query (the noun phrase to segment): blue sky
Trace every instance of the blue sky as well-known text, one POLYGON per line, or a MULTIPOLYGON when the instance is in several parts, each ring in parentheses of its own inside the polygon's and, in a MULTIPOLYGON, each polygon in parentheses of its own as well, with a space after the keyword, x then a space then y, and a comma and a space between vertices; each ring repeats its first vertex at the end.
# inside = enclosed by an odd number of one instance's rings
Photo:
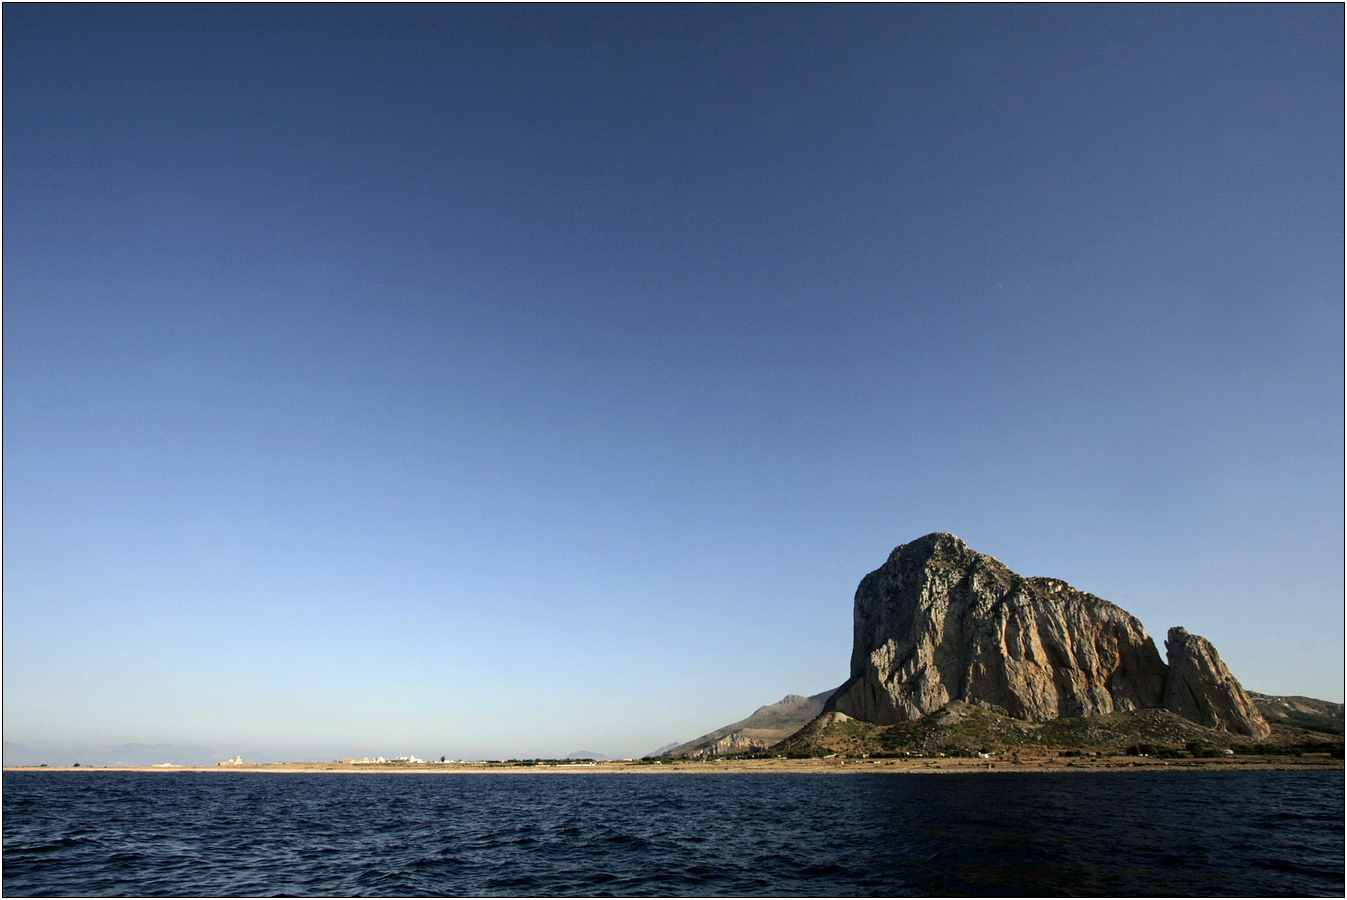
POLYGON ((847 676, 854 586, 897 544, 942 529, 1024 574, 1061 577, 1138 615, 1159 643, 1173 624, 1210 638, 1246 688, 1343 700, 1343 11, 1341 5, 838 6, 6 5, 4 12, 4 688, 6 741, 60 749, 143 741, 278 759, 354 755, 549 756, 585 749, 627 757, 702 734, 783 696, 833 688, 847 676))

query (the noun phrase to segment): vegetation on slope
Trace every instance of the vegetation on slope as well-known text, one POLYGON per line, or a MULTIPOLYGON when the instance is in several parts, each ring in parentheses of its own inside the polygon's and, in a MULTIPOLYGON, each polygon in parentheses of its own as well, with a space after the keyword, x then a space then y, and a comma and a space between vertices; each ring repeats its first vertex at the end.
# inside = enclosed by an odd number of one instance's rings
POLYGON ((928 717, 889 726, 880 726, 834 715, 816 721, 761 755, 877 757, 910 756, 967 756, 981 753, 1004 755, 1020 751, 1050 751, 1065 755, 1124 755, 1130 753, 1198 755, 1219 754, 1225 751, 1275 753, 1312 751, 1342 753, 1342 741, 1323 740, 1324 736, 1278 728, 1273 740, 1256 744, 1249 739, 1199 726, 1163 709, 1147 709, 1083 718, 1064 718, 1038 723, 1021 721, 957 702, 928 717))
POLYGON ((1344 705, 1300 696, 1278 696, 1247 692, 1266 720, 1271 726, 1282 725, 1319 733, 1340 736, 1344 734, 1344 705))

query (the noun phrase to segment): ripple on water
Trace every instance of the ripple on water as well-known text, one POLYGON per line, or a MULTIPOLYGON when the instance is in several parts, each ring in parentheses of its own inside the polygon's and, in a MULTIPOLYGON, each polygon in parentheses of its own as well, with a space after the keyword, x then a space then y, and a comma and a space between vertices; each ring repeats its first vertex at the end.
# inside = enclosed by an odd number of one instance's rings
POLYGON ((581 777, 182 775, 7 773, 4 779, 4 890, 11 895, 60 896, 120 895, 589 896, 851 896, 1083 894, 1343 894, 1342 777, 1340 773, 1220 773, 1214 778, 1195 775, 906 777, 863 775, 824 779, 807 776, 701 777, 588 775, 581 777))

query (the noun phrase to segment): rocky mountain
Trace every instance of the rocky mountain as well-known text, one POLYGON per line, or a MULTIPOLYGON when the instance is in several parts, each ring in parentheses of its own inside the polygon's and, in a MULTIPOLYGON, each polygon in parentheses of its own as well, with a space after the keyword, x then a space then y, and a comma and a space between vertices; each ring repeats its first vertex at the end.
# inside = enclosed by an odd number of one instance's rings
POLYGON ((1173 628, 1167 641, 1168 663, 1163 661, 1140 621, 1115 605, 1056 579, 1021 577, 996 559, 974 551, 952 534, 934 533, 894 549, 885 564, 862 579, 854 599, 854 637, 850 676, 822 709, 881 727, 921 718, 958 701, 1013 719, 1038 722, 1070 717, 1088 717, 1148 708, 1165 708, 1194 723, 1259 739, 1270 733, 1266 721, 1206 640, 1173 628))
POLYGON ((1189 720, 1210 728, 1253 737, 1266 737, 1270 730, 1258 708, 1221 661, 1213 645, 1204 638, 1190 634, 1182 627, 1170 628, 1165 644, 1169 663, 1161 706, 1189 720))
POLYGON ((569 753, 566 759, 579 760, 609 761, 611 757, 592 751, 583 750, 569 753))
POLYGON ((822 711, 825 701, 834 694, 832 690, 810 696, 788 695, 777 703, 761 707, 748 717, 668 750, 663 755, 674 757, 704 757, 740 751, 766 749, 794 733, 817 716, 822 711))

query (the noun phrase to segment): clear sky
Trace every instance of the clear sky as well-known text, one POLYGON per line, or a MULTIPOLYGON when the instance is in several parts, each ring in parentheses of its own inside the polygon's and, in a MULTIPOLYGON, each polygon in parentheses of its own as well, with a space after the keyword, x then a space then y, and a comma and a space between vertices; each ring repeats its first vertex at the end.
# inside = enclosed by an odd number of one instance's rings
POLYGON ((1343 700, 1343 611, 1343 9, 1342 5, 361 6, 6 4, 3 11, 4 739, 36 748, 159 742, 248 757, 635 755, 721 727, 788 693, 819 693, 847 677, 854 587, 898 544, 940 529, 1026 574, 1059 577, 1134 612, 1159 644, 1173 624, 1209 638, 1247 689, 1343 700))

